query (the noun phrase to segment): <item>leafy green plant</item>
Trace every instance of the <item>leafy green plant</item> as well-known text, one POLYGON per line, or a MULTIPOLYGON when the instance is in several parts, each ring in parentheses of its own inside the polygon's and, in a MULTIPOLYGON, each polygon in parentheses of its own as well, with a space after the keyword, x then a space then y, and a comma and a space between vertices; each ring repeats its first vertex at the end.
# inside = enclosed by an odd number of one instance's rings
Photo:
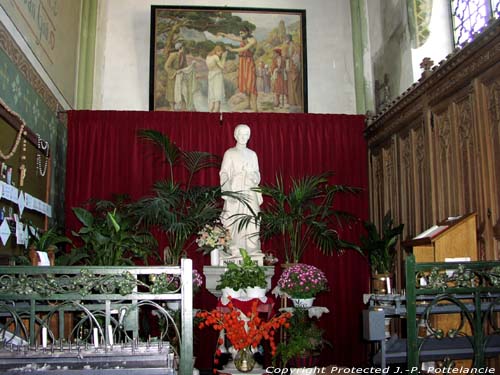
MULTIPOLYGON (((277 236, 281 237, 286 262, 300 262, 304 253, 312 242, 325 254, 331 254, 342 249, 353 249, 360 251, 358 246, 341 239, 336 229, 344 223, 355 219, 354 215, 332 208, 338 193, 356 194, 361 189, 349 186, 330 184, 329 179, 334 173, 327 172, 319 175, 307 176, 297 179, 292 179, 290 189, 286 189, 281 177, 277 177, 274 185, 264 185, 254 190, 260 191, 267 200, 257 218, 260 223, 260 234, 265 240, 277 236)), ((243 227, 256 218, 247 216, 241 218, 238 225, 243 227)))
POLYGON ((77 252, 88 254, 88 263, 92 265, 105 265, 110 266, 131 265, 135 264, 134 260, 140 260, 146 263, 153 250, 156 246, 156 242, 150 232, 142 229, 135 225, 126 210, 125 205, 105 200, 95 201, 95 205, 91 211, 81 207, 76 207, 72 209, 78 219, 82 225, 78 232, 71 232, 75 237, 79 237, 83 243, 82 247, 77 248, 77 252))
POLYGON ((37 236, 31 237, 30 245, 33 245, 39 251, 47 252, 51 248, 53 249, 62 244, 70 244, 72 243, 71 239, 60 233, 57 228, 53 227, 46 230, 48 231, 43 232, 37 236))
POLYGON ((164 231, 168 238, 168 246, 165 252, 165 263, 177 265, 184 255, 190 240, 194 242, 194 236, 203 228, 205 224, 214 222, 219 218, 222 211, 222 203, 221 198, 223 194, 238 198, 236 194, 228 192, 222 193, 219 186, 192 186, 192 179, 197 172, 205 168, 216 167, 220 165, 220 158, 210 153, 197 151, 183 151, 178 147, 163 133, 153 130, 143 130, 138 134, 142 138, 151 142, 162 150, 165 158, 165 162, 169 165, 170 179, 156 182, 153 188, 154 196, 142 198, 132 206, 133 212, 138 221, 149 227, 156 227, 164 231), (176 182, 173 168, 178 165, 187 171, 186 183, 176 182))
MULTIPOLYGON (((79 260, 80 260, 86 257, 84 255, 76 256, 75 254, 74 258, 70 259, 65 251, 61 251, 61 245, 72 243, 71 239, 61 233, 62 231, 55 227, 52 227, 45 231, 41 231, 37 230, 35 235, 30 236, 30 239, 28 249, 33 247, 37 251, 47 252, 52 251, 56 254, 55 259, 55 265, 72 265, 79 260)), ((28 255, 15 256, 15 263, 19 265, 27 265, 31 264, 28 255)))
POLYGON ((393 270, 396 251, 395 247, 399 236, 402 234, 404 227, 404 223, 393 228, 393 221, 389 210, 383 217, 381 232, 379 232, 375 224, 371 222, 365 222, 364 225, 368 235, 360 237, 362 251, 367 257, 373 273, 391 273, 393 270))
POLYGON ((221 275, 220 280, 216 288, 218 290, 228 287, 236 290, 255 287, 266 288, 267 284, 264 268, 260 266, 254 261, 250 257, 245 249, 239 249, 243 259, 241 264, 231 263, 227 265, 227 270, 221 275))
POLYGON ((286 339, 278 344, 275 357, 273 359, 274 364, 279 358, 284 366, 288 364, 293 358, 318 355, 325 345, 331 345, 328 341, 323 338, 324 330, 318 327, 314 321, 308 315, 308 310, 301 308, 295 308, 289 322, 289 327, 286 333, 286 339))

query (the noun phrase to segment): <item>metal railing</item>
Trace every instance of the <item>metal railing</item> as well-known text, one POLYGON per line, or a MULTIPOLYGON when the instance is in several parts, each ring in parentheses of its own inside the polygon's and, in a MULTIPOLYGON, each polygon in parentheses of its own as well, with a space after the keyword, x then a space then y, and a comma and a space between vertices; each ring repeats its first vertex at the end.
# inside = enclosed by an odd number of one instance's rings
POLYGON ((458 358, 472 358, 472 368, 486 368, 486 357, 499 354, 498 340, 500 331, 498 324, 498 311, 500 307, 500 262, 496 261, 421 263, 415 263, 415 258, 411 253, 406 260, 406 293, 408 369, 410 373, 419 373, 420 355, 433 345, 446 344, 447 352, 442 359, 443 366, 452 366, 453 354, 458 358), (443 312, 448 313, 453 312, 458 317, 445 329, 440 328, 430 317, 443 312), (460 341, 460 350, 453 350, 460 341), (465 357, 463 353, 470 353, 470 357, 465 357))
POLYGON ((175 355, 179 360, 179 374, 191 374, 193 369, 193 323, 192 260, 183 258, 180 267, 30 267, 21 266, 0 267, 0 364, 9 362, 4 358, 12 357, 12 353, 23 353, 24 358, 31 355, 40 357, 40 352, 45 353, 44 358, 70 358, 72 353, 81 357, 83 352, 102 353, 108 362, 114 356, 122 356, 125 351, 128 357, 154 347, 165 357, 164 367, 173 366, 171 358, 175 355), (145 337, 141 329, 141 319, 148 321, 155 319, 160 328, 158 337, 145 337), (174 311, 165 305, 169 302, 180 302, 180 311, 174 311))

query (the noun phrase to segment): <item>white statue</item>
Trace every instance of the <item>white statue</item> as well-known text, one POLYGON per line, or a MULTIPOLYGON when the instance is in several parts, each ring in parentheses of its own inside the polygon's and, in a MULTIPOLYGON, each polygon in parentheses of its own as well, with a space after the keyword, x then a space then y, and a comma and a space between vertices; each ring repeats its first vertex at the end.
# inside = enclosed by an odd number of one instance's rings
POLYGON ((222 223, 230 230, 232 238, 230 249, 233 257, 240 257, 239 249, 242 248, 246 249, 249 255, 262 254, 260 247, 259 230, 258 224, 254 221, 250 222, 243 230, 238 230, 239 219, 239 215, 253 214, 248 206, 250 206, 254 214, 260 213, 260 207, 262 201, 262 194, 251 189, 257 187, 260 181, 260 175, 257 155, 254 151, 247 148, 247 143, 250 137, 251 133, 249 126, 244 124, 236 125, 234 132, 236 143, 235 147, 230 148, 225 152, 222 163, 220 173, 220 180, 222 191, 229 191, 238 193, 244 199, 245 203, 234 198, 229 197, 225 197, 224 209, 221 218, 222 223))

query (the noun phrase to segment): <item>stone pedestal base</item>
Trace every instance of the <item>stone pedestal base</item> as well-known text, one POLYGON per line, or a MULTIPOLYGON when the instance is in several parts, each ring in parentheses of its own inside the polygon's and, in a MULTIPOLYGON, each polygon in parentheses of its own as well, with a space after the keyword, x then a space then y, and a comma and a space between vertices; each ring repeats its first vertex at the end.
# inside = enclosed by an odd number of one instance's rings
MULTIPOLYGON (((242 264, 243 260, 244 259, 240 256, 223 257, 220 253, 219 266, 224 266, 229 263, 231 263, 242 264)), ((254 260, 259 266, 263 266, 264 254, 262 253, 258 253, 260 254, 249 254, 249 255, 253 262, 254 260)))

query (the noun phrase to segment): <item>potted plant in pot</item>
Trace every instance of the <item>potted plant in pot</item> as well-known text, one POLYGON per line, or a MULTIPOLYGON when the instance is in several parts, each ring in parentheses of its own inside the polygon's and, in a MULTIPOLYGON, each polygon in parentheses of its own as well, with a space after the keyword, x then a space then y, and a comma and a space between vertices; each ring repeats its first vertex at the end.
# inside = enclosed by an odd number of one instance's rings
POLYGON ((371 267, 372 279, 372 291, 375 293, 390 293, 391 278, 394 270, 394 263, 396 255, 396 245, 398 238, 402 233, 404 228, 404 223, 394 227, 393 219, 389 210, 383 217, 381 232, 379 231, 374 223, 365 221, 364 226, 367 232, 366 236, 361 236, 361 249, 366 256, 371 267))
POLYGON ((58 262, 62 256, 55 257, 59 250, 61 245, 70 244, 72 243, 71 239, 62 234, 62 230, 57 229, 55 226, 45 231, 36 230, 32 236, 30 236, 30 244, 27 258, 25 255, 16 257, 16 264, 25 264, 38 265, 39 256, 37 252, 43 252, 47 254, 52 265, 62 265, 58 262))
POLYGON ((242 298, 261 298, 265 296, 267 284, 264 268, 258 265, 248 254, 245 249, 239 249, 243 259, 241 264, 233 263, 227 264, 227 269, 221 276, 216 289, 223 291, 223 297, 242 298))
POLYGON ((279 235, 282 242, 286 263, 296 263, 300 262, 304 253, 310 244, 314 243, 323 253, 329 254, 342 249, 354 249, 359 251, 359 246, 341 239, 336 228, 343 223, 356 219, 353 215, 333 208, 335 197, 340 193, 356 194, 360 189, 344 185, 330 184, 329 179, 333 176, 333 172, 326 172, 318 175, 308 176, 297 179, 292 179, 290 189, 286 188, 282 178, 277 176, 275 185, 264 185, 255 189, 263 194, 266 202, 263 206, 261 212, 254 216, 249 215, 245 217, 238 218, 240 227, 244 227, 249 223, 256 220, 260 223, 260 234, 263 239, 269 239, 279 235))
POLYGON ((273 361, 274 365, 279 360, 283 366, 294 368, 314 367, 318 364, 319 356, 324 346, 331 344, 323 338, 324 330, 318 327, 313 319, 309 317, 307 309, 299 308, 295 308, 289 321, 289 326, 284 340, 278 344, 273 361))
POLYGON ((298 263, 284 270, 277 283, 280 293, 285 293, 288 297, 292 299, 294 306, 298 307, 307 308, 312 306, 316 295, 320 292, 324 291, 328 289, 328 282, 324 272, 314 266, 300 263, 298 263))

